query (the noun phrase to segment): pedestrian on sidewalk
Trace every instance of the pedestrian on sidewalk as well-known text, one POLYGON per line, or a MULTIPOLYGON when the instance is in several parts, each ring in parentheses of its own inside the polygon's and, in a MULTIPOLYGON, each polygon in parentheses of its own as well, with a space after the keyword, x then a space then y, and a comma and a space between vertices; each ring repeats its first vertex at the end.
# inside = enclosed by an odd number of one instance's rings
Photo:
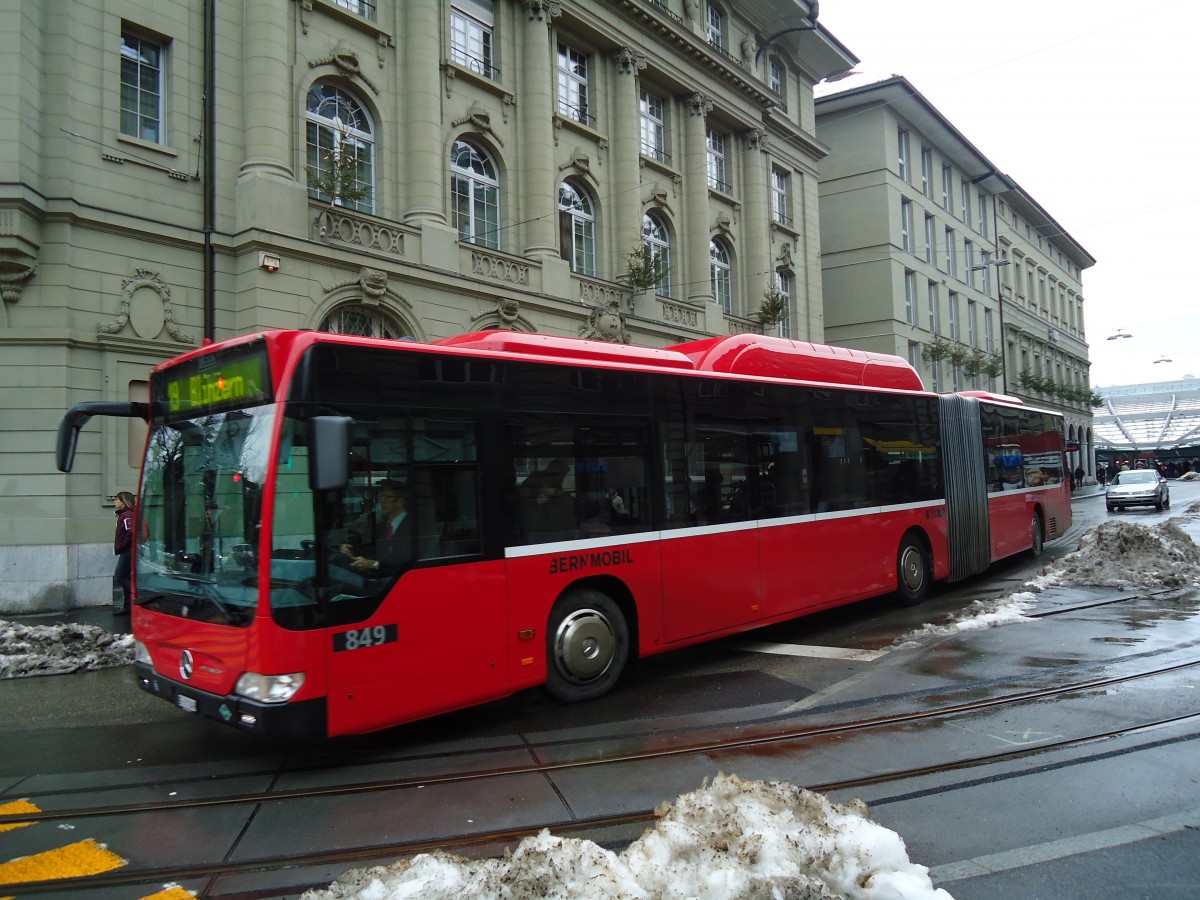
POLYGON ((131 574, 132 552, 134 540, 134 498, 130 492, 121 491, 116 494, 114 501, 115 514, 117 518, 114 540, 114 551, 117 561, 113 576, 114 580, 121 588, 123 596, 122 606, 114 613, 118 615, 130 615, 131 591, 131 574))

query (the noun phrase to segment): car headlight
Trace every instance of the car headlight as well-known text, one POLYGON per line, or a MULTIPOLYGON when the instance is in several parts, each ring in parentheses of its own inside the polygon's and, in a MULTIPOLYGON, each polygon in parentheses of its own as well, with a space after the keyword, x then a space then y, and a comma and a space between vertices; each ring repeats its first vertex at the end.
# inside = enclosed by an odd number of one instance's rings
POLYGON ((139 640, 134 640, 134 658, 135 662, 153 666, 152 660, 149 652, 145 644, 139 640))
POLYGON ((235 693, 249 699, 257 700, 264 703, 283 703, 288 701, 298 692, 305 682, 304 672, 279 675, 266 675, 250 672, 241 674, 235 686, 235 693))

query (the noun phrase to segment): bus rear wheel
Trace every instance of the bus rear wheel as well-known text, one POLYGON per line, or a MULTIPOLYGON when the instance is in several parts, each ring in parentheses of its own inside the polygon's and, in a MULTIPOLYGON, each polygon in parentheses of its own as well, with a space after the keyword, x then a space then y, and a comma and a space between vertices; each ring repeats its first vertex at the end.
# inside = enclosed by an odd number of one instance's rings
POLYGON ((914 606, 923 601, 928 593, 932 576, 932 560, 929 552, 920 537, 910 534, 904 537, 899 548, 897 562, 897 596, 902 606, 914 606))
POLYGON ((564 596, 554 608, 547 628, 547 693, 564 702, 577 702, 596 698, 608 692, 620 677, 629 658, 629 630, 623 614, 615 602, 607 595, 594 589, 581 589, 564 596))
POLYGON ((1043 552, 1044 540, 1042 520, 1041 514, 1036 512, 1032 514, 1031 527, 1031 547, 1029 553, 1031 558, 1039 558, 1043 552))

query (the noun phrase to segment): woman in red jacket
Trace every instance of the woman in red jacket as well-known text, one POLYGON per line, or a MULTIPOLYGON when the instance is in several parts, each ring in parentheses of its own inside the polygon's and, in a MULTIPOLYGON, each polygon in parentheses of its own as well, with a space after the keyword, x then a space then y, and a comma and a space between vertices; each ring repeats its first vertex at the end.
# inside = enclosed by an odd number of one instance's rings
POLYGON ((115 512, 117 519, 114 540, 114 554, 118 557, 113 579, 121 586, 123 594, 123 604, 116 614, 127 616, 130 612, 131 588, 131 563, 134 540, 134 508, 135 502, 132 494, 126 491, 116 493, 114 501, 115 512))

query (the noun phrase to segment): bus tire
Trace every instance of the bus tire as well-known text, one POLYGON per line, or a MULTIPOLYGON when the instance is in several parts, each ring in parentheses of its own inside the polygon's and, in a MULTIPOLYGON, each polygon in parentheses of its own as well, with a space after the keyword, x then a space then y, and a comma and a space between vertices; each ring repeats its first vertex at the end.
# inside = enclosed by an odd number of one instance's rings
POLYGON ((607 693, 618 681, 629 658, 629 630, 623 614, 617 604, 606 594, 591 588, 572 591, 559 600, 552 612, 547 629, 547 677, 545 688, 550 695, 564 702, 577 702, 593 699, 607 693))
POLYGON ((1041 556, 1044 548, 1044 537, 1041 514, 1034 511, 1031 521, 1031 547, 1028 555, 1032 558, 1037 558, 1041 556))
POLYGON ((901 543, 897 557, 897 597, 902 606, 914 606, 922 602, 927 596, 932 578, 932 561, 930 553, 921 538, 913 534, 906 534, 901 543))

